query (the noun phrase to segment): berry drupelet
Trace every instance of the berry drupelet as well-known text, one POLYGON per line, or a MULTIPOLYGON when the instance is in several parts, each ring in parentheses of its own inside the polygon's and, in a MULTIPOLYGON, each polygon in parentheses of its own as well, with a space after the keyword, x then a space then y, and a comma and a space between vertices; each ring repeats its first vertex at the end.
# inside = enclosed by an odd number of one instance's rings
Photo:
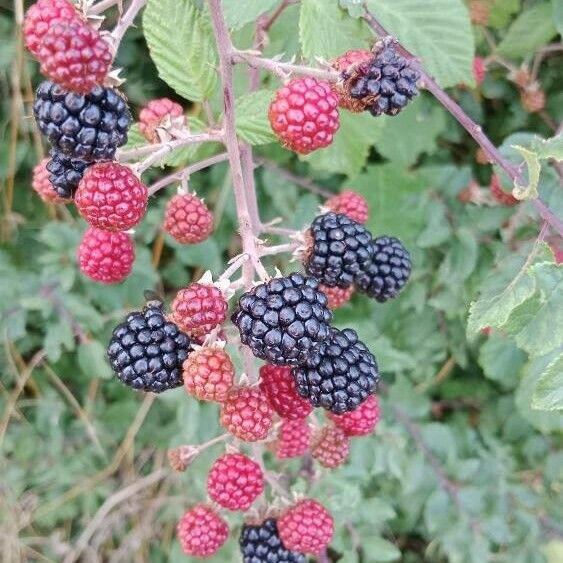
POLYGON ((243 563, 305 563, 306 560, 304 554, 288 550, 283 544, 279 536, 276 519, 271 518, 258 525, 253 525, 247 524, 243 525, 239 541, 243 563))
POLYGON ((159 393, 182 385, 182 364, 192 349, 189 337, 180 331, 176 325, 166 319, 163 309, 163 304, 159 301, 149 301, 142 311, 130 313, 124 322, 115 328, 107 351, 113 370, 123 383, 135 389, 159 393))
POLYGON ((233 323, 238 327, 242 343, 250 347, 255 356, 276 365, 296 366, 307 362, 312 352, 329 337, 332 314, 327 306, 327 298, 319 289, 319 283, 314 279, 295 272, 286 277, 276 278, 255 287, 241 296, 232 318, 233 323))
POLYGON ((355 331, 351 329, 340 330, 333 328, 330 337, 316 352, 312 353, 306 366, 296 368, 293 372, 299 394, 308 399, 316 407, 322 407, 336 414, 352 411, 359 407, 375 389, 379 379, 379 372, 375 358, 364 344, 359 339, 355 331))
POLYGON ((115 89, 96 86, 87 94, 74 93, 50 81, 43 81, 37 89, 34 110, 35 116, 39 129, 57 151, 74 158, 91 161, 110 160, 114 157, 116 149, 127 142, 127 134, 132 118, 124 98, 115 89))
POLYGON ((410 276, 412 267, 410 255, 399 239, 393 237, 381 236, 372 241, 373 259, 369 265, 356 280, 358 288, 372 298, 380 302, 384 302, 397 296, 406 284, 410 276))
POLYGON ((347 215, 330 212, 316 217, 305 236, 304 265, 308 274, 318 279, 326 286, 346 288, 353 284, 356 276, 365 269, 370 262, 373 254, 371 243, 372 237, 370 232, 362 225, 349 218, 347 215))

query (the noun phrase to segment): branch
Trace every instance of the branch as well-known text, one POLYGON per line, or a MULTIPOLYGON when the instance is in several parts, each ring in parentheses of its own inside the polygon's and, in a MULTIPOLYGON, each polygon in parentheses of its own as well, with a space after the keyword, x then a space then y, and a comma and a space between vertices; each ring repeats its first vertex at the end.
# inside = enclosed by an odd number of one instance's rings
POLYGON ((147 0, 133 0, 128 9, 120 19, 111 35, 114 52, 117 53, 121 41, 127 30, 132 24, 138 13, 145 5, 147 0))
POLYGON ((110 8, 117 5, 121 8, 123 0, 101 0, 92 6, 88 10, 88 15, 96 15, 100 14, 110 8))
MULTIPOLYGON (((472 120, 456 102, 441 89, 432 77, 426 73, 417 58, 397 41, 396 48, 402 55, 412 60, 413 67, 419 72, 424 86, 448 111, 464 128, 484 151, 490 160, 497 163, 514 183, 518 182, 521 178, 521 170, 506 159, 493 144, 479 125, 472 120)), ((539 198, 530 201, 543 219, 549 223, 563 237, 563 223, 539 198)), ((381 37, 391 36, 383 26, 369 10, 367 5, 364 1, 364 12, 363 17, 367 24, 381 37)))

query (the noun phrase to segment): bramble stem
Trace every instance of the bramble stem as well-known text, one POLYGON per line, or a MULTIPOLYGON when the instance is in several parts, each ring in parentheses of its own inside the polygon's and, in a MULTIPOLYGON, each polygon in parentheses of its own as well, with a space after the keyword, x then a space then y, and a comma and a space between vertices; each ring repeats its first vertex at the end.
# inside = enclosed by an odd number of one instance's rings
POLYGON ((114 6, 121 4, 123 0, 102 0, 92 6, 88 10, 88 14, 94 15, 98 15, 102 13, 108 9, 114 6))
POLYGON ((116 53, 123 37, 127 30, 133 23, 138 13, 145 5, 147 0, 132 0, 130 6, 120 19, 111 35, 114 52, 116 53))

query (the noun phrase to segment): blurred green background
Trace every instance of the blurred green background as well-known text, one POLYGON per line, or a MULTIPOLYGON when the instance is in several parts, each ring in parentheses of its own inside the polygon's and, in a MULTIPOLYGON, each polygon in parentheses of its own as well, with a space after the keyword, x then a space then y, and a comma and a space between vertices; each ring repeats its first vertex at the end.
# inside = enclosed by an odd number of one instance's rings
MULTIPOLYGON (((336 314, 336 327, 353 326, 378 358, 386 385, 382 393, 383 419, 373 437, 355 440, 349 465, 322 476, 310 493, 325 502, 336 518, 337 532, 329 555, 335 561, 475 562, 506 561, 526 563, 563 561, 562 414, 530 409, 535 382, 546 366, 561 353, 561 339, 539 355, 502 330, 466 337, 468 306, 490 284, 509 283, 529 253, 539 231, 538 217, 528 203, 512 208, 463 202, 459 195, 473 181, 487 197, 492 166, 476 161, 476 145, 434 99, 424 93, 402 114, 394 119, 343 115, 341 130, 333 147, 302 160, 269 141, 264 104, 255 107, 248 133, 259 137, 255 151, 262 163, 256 172, 262 219, 284 218, 284 226, 302 228, 314 217, 322 198, 299 185, 304 177, 331 193, 346 187, 359 191, 370 201, 372 233, 400 236, 412 252, 415 268, 408 290, 396 301, 382 306, 359 296, 336 314)), ((167 447, 204 442, 220 433, 217 406, 199 403, 181 389, 156 397, 134 393, 114 379, 105 360, 105 347, 113 327, 130 309, 142 307, 144 289, 155 288, 168 297, 209 269, 217 276, 239 249, 234 203, 226 163, 193 176, 190 184, 215 211, 216 235, 199 246, 180 246, 160 231, 163 211, 174 185, 153 198, 144 221, 136 230, 137 259, 132 276, 116 288, 97 285, 79 275, 74 252, 85 226, 73 208, 46 206, 30 188, 31 170, 46 152, 32 117, 33 90, 41 79, 35 62, 24 51, 10 1, 0 4, 0 178, 1 187, 0 310, 0 447, 0 549, 3 561, 172 562, 186 560, 174 538, 175 521, 191 503, 204 499, 206 474, 221 445, 204 453, 184 475, 172 474, 166 459, 167 447)), ((465 5, 452 0, 450 11, 422 2, 398 0, 393 9, 388 1, 370 3, 375 11, 380 8, 391 31, 408 38, 420 32, 422 49, 441 48, 431 62, 452 95, 500 146, 526 143, 532 134, 551 138, 563 115, 560 40, 563 10, 559 1, 492 0, 486 25, 470 25, 465 5), (533 74, 546 98, 544 110, 527 112, 514 74, 521 66, 533 74), (480 87, 474 84, 470 67, 475 45, 477 55, 487 58, 487 75, 480 87), (446 47, 453 26, 464 62, 453 64, 446 47), (433 21, 439 21, 444 37, 430 37, 433 21), (463 27, 447 19, 461 14, 463 27)), ((366 48, 371 33, 333 2, 308 1, 288 7, 270 31, 266 55, 284 54, 284 59, 316 48, 337 27, 343 45, 366 48), (321 14, 315 30, 300 10, 314 15, 321 14), (300 17, 301 46, 296 35, 300 17)), ((116 60, 127 80, 123 87, 135 116, 144 102, 165 95, 183 104, 193 125, 205 118, 200 104, 186 102, 158 78, 139 25, 128 32, 116 60)), ((255 1, 227 9, 237 46, 251 46, 255 1)), ((563 208, 557 168, 543 170, 541 194, 559 214, 563 208)), ((236 538, 242 518, 232 516, 232 539, 213 561, 238 561, 236 538)), ((285 463, 282 469, 296 475, 295 491, 306 490, 297 461, 285 463)), ((177 158, 177 166, 203 158, 210 149, 206 147, 177 158)), ((289 271, 297 266, 279 258, 267 265, 289 271)), ((244 92, 245 76, 242 68, 237 75, 237 92, 244 92)), ((264 76, 263 90, 275 90, 278 81, 264 76)), ((164 173, 156 167, 143 178, 149 183, 164 173)), ((545 244, 539 251, 544 260, 554 260, 545 244)), ((219 118, 220 102, 212 96, 211 107, 219 118)), ((561 244, 550 234, 545 242, 561 244)), ((108 29, 116 16, 110 12, 108 29)))

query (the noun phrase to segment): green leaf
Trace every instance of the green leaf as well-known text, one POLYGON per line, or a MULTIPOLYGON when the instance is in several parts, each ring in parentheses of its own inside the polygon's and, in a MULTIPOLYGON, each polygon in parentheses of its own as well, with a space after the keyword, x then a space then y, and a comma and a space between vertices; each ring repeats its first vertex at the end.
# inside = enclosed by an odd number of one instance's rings
POLYGON ((534 392, 532 399, 532 408, 540 410, 559 410, 563 409, 563 352, 555 360, 551 362, 541 374, 534 392))
POLYGON ((143 19, 143 28, 151 56, 158 70, 159 76, 181 96, 192 101, 202 101, 215 90, 217 78, 214 67, 216 63, 216 55, 210 27, 202 12, 196 8, 192 0, 148 0, 143 19))
POLYGON ((552 6, 548 3, 540 3, 522 12, 509 28, 507 33, 497 48, 498 53, 503 56, 516 58, 521 57, 533 52, 539 47, 545 44, 556 35, 557 32, 552 19, 552 6))
POLYGON ((345 112, 340 115, 340 127, 335 135, 333 143, 326 148, 317 150, 301 159, 310 164, 313 168, 327 172, 340 173, 352 176, 358 174, 366 163, 371 146, 380 138, 382 122, 374 119, 369 114, 354 114, 345 112))
POLYGON ((491 4, 488 25, 489 27, 493 27, 499 29, 505 28, 509 23, 514 14, 518 13, 521 7, 521 0, 495 0, 495 2, 491 4))
POLYGON ((526 148, 516 145, 512 147, 522 155, 526 162, 528 170, 528 181, 527 185, 520 185, 516 180, 515 182, 513 192, 514 197, 521 200, 532 199, 536 199, 538 196, 538 189, 541 167, 538 156, 536 153, 526 148))
POLYGON ((362 548, 365 555, 364 559, 368 562, 377 562, 394 561, 400 559, 401 555, 401 551, 392 543, 381 537, 374 536, 370 537, 362 537, 362 548))
POLYGON ((78 349, 78 362, 84 374, 91 378, 96 378, 109 379, 112 375, 112 371, 109 365, 106 354, 106 347, 97 341, 92 341, 86 344, 82 344, 78 349))
POLYGON ((301 0, 301 6, 299 24, 299 36, 303 55, 308 59, 314 59, 318 57, 329 59, 337 56, 352 48, 366 46, 360 39, 363 27, 360 21, 350 18, 346 11, 341 9, 335 1, 328 2, 324 0, 301 0))
POLYGON ((552 5, 553 9, 553 20, 557 30, 560 35, 563 35, 563 2, 560 0, 551 0, 552 5))
POLYGON ((275 6, 279 0, 246 0, 242 1, 236 0, 227 0, 221 3, 225 19, 229 27, 233 29, 239 29, 249 23, 256 21, 257 18, 275 6))
POLYGON ((474 41, 467 9, 461 0, 433 0, 429 3, 418 0, 367 0, 369 9, 391 34, 396 36, 412 53, 421 59, 423 67, 432 75, 442 87, 452 86, 462 82, 473 85, 472 63, 474 54, 474 41))
POLYGON ((520 372, 526 360, 526 355, 515 344, 512 339, 493 333, 487 339, 480 350, 479 357, 479 363, 486 377, 503 385, 508 388, 516 386, 520 372))
POLYGON ((419 236, 417 240, 417 245, 423 248, 429 248, 437 246, 447 241, 451 234, 451 228, 447 216, 447 209, 444 203, 438 201, 427 207, 426 220, 426 227, 419 236))
POLYGON ((265 90, 261 90, 256 92, 244 95, 237 99, 235 103, 237 133, 243 140, 252 145, 258 145, 270 143, 276 139, 272 131, 268 118, 268 109, 273 96, 273 92, 265 90))
POLYGON ((424 153, 433 153, 436 149, 436 140, 438 136, 444 129, 446 124, 445 115, 442 109, 435 105, 425 107, 423 98, 418 98, 411 103, 407 110, 394 117, 387 117, 381 118, 384 124, 381 135, 386 141, 378 145, 376 150, 386 158, 399 166, 408 167, 416 162, 419 156, 424 153), (408 138, 408 142, 404 141, 408 138))

